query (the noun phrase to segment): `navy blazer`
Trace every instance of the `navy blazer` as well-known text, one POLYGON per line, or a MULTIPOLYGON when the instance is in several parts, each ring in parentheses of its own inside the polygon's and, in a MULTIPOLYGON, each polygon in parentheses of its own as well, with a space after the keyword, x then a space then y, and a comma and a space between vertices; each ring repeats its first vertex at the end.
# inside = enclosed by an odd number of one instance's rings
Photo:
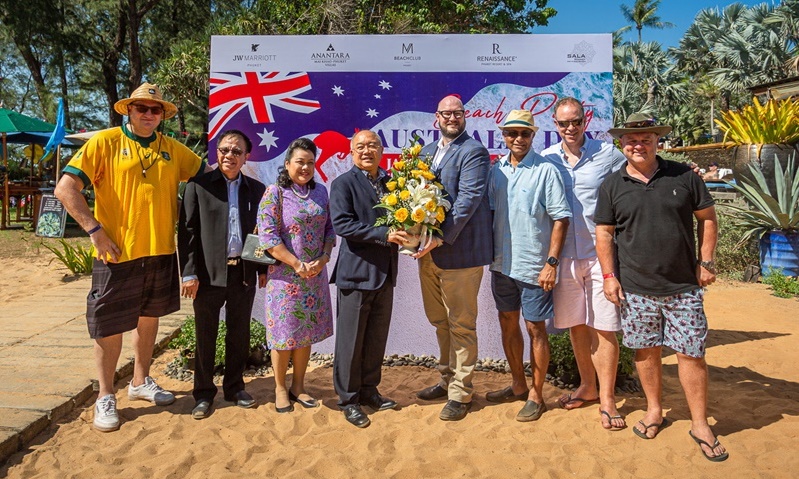
MULTIPOLYGON (((437 267, 444 269, 456 269, 488 265, 493 261, 493 246, 492 215, 487 195, 488 176, 490 165, 490 157, 487 148, 464 132, 452 142, 447 152, 434 171, 438 176, 453 206, 448 212, 442 225, 444 243, 431 251, 432 258, 437 267)), ((437 142, 423 146, 421 156, 428 155, 434 158, 437 148, 437 142)))
POLYGON ((338 256, 330 280, 340 288, 366 290, 372 291, 381 288, 387 280, 396 286, 398 254, 398 246, 387 241, 389 226, 374 226, 375 221, 387 210, 373 208, 380 201, 377 194, 362 170, 354 166, 350 170, 337 177, 332 183, 330 189, 330 213, 335 233, 343 239, 339 247, 338 256))
MULTIPOLYGON (((227 287, 227 252, 229 216, 228 191, 225 177, 218 168, 193 178, 186 185, 178 227, 178 253, 181 269, 181 277, 196 275, 201 284, 222 287, 227 287)), ((239 189, 239 211, 242 243, 256 226, 259 203, 266 188, 261 182, 242 174, 239 189)), ((258 266, 244 261, 244 277, 248 285, 254 285, 256 272, 267 273, 267 266, 258 266)))

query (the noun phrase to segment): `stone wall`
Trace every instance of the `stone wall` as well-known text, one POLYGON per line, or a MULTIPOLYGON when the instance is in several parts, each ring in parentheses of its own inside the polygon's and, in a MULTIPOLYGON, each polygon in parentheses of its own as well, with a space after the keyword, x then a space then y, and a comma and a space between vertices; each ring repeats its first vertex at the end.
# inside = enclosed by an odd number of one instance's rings
POLYGON ((694 146, 674 148, 665 150, 666 152, 683 154, 687 156, 701 168, 707 169, 711 162, 717 162, 720 168, 727 168, 732 169, 733 165, 733 148, 725 148, 718 145, 702 145, 698 146, 694 146))

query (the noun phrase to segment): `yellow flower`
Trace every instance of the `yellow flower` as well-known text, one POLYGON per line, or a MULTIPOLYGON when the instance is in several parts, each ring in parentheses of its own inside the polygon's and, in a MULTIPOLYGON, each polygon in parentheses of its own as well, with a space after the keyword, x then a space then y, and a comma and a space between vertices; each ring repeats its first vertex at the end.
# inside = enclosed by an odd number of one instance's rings
POLYGON ((415 222, 417 223, 422 222, 425 218, 426 217, 426 213, 424 209, 420 207, 415 207, 411 215, 411 219, 415 222))
POLYGON ((428 180, 431 180, 435 178, 435 174, 429 171, 422 171, 421 173, 424 178, 428 180))
POLYGON ((415 157, 418 156, 422 148, 421 144, 417 144, 413 146, 408 150, 410 154, 411 155, 415 157))
POLYGON ((393 163, 393 168, 397 170, 402 170, 405 166, 405 162, 401 160, 393 163))
POLYGON ((384 203, 389 206, 393 206, 397 204, 398 200, 396 195, 392 193, 392 194, 387 195, 384 199, 384 203))
POLYGON ((423 161, 419 160, 416 165, 418 169, 426 171, 430 169, 429 168, 427 164, 423 161))
POLYGON ((395 190, 397 186, 397 182, 395 181, 390 181, 386 183, 387 188, 389 191, 393 191, 395 190))
POLYGON ((412 169, 410 173, 412 176, 418 178, 422 176, 423 173, 424 172, 418 169, 412 169))
POLYGON ((402 222, 403 222, 407 219, 409 214, 407 209, 405 208, 399 208, 398 210, 394 212, 394 217, 397 221, 402 222))
POLYGON ((405 177, 400 177, 397 179, 397 183, 399 188, 403 188, 405 187, 406 179, 405 177))
POLYGON ((433 199, 430 199, 425 205, 425 209, 429 211, 435 211, 437 206, 437 202, 433 199))
POLYGON ((443 189, 443 185, 441 183, 437 182, 433 182, 433 185, 440 189, 443 189))
POLYGON ((437 209, 436 216, 436 220, 440 223, 444 221, 445 217, 445 212, 443 207, 439 206, 437 209))
POLYGON ((402 190, 399 194, 400 199, 404 201, 405 200, 409 199, 410 195, 410 192, 407 190, 402 190))

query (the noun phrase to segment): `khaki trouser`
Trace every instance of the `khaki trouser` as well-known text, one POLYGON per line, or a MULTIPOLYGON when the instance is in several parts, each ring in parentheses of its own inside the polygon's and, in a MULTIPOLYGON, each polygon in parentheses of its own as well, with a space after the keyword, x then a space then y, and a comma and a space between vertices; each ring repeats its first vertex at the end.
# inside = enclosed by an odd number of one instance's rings
POLYGON ((466 403, 471 401, 473 393, 472 379, 478 352, 476 326, 476 320, 478 311, 477 298, 484 270, 483 266, 468 268, 445 270, 437 267, 429 254, 419 259, 419 274, 424 307, 427 318, 436 329, 437 340, 440 348, 439 369, 441 376, 440 386, 448 390, 448 399, 466 403))

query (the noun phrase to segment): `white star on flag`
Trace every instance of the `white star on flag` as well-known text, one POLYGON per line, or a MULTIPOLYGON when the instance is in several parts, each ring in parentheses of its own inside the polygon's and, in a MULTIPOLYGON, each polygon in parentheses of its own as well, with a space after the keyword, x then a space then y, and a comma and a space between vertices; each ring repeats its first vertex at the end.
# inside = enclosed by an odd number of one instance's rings
POLYGON ((380 99, 382 98, 380 94, 375 94, 374 97, 376 99, 380 99))
POLYGON ((378 112, 374 109, 371 108, 366 111, 367 116, 372 117, 370 118, 376 117, 378 116, 378 112))
POLYGON ((379 82, 379 86, 384 89, 387 90, 391 89, 392 87, 392 85, 388 82, 384 80, 383 80, 379 82))
POLYGON ((334 95, 341 96, 343 95, 345 90, 339 86, 338 85, 334 85, 332 89, 334 95))
POLYGON ((258 146, 266 146, 267 153, 272 147, 277 147, 276 140, 280 139, 274 135, 274 131, 271 132, 264 128, 263 133, 257 133, 261 140, 258 146))

